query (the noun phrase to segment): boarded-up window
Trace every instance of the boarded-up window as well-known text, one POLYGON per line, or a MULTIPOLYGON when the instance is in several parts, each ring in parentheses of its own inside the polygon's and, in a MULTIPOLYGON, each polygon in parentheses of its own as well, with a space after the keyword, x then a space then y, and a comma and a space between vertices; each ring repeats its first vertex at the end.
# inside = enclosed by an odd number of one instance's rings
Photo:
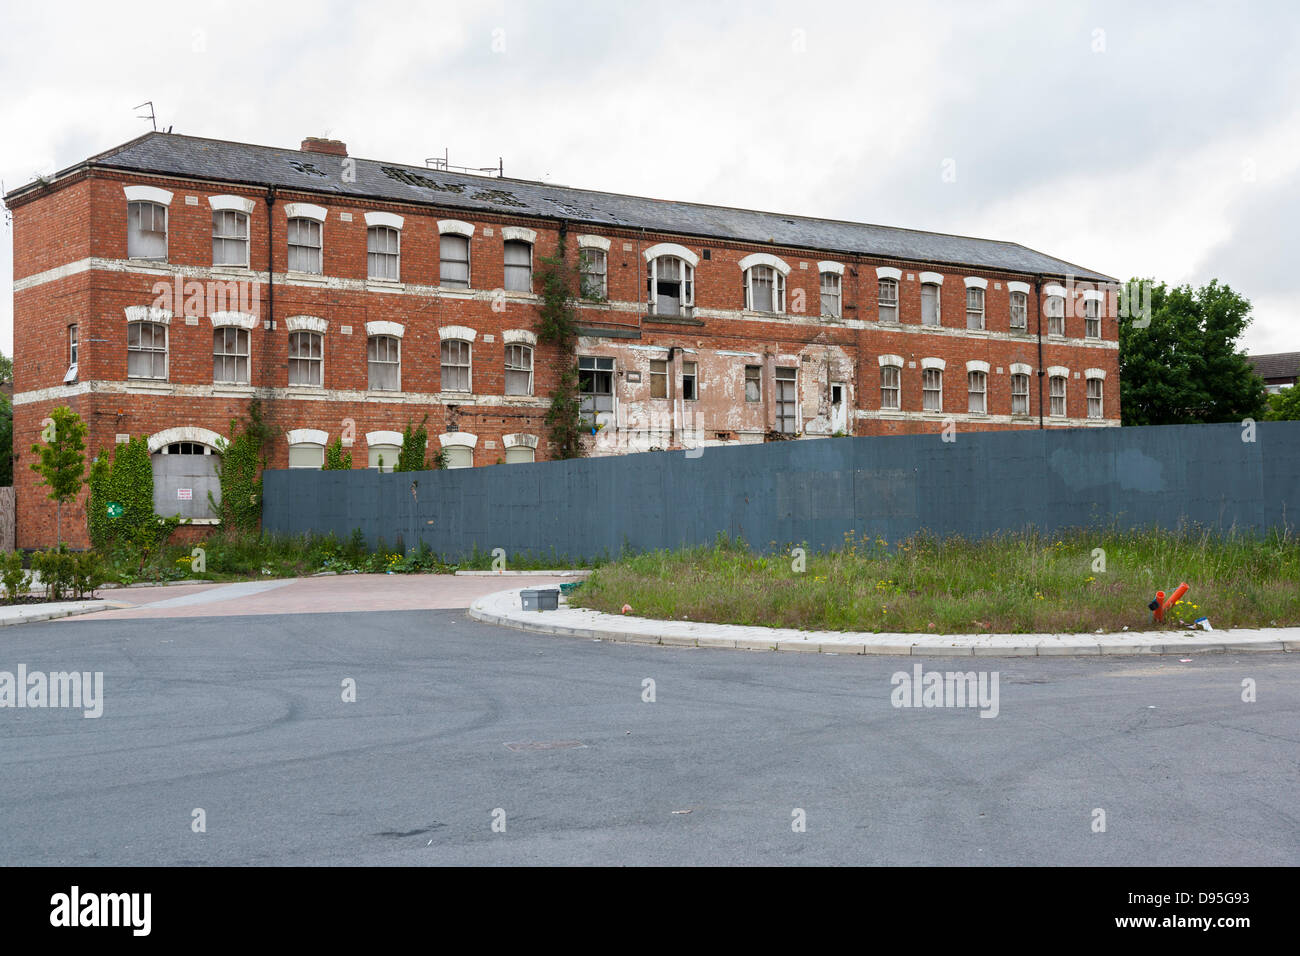
POLYGON ((535 449, 528 446, 516 446, 506 449, 506 463, 532 463, 535 459, 535 449))
POLYGON ((932 283, 926 283, 921 285, 922 325, 938 326, 940 322, 939 300, 940 286, 932 283))
POLYGON ((221 498, 217 467, 218 457, 210 447, 194 442, 178 442, 169 444, 151 456, 154 482, 154 512, 163 517, 179 516, 186 518, 213 518, 217 517, 208 500, 209 492, 218 504, 221 498))

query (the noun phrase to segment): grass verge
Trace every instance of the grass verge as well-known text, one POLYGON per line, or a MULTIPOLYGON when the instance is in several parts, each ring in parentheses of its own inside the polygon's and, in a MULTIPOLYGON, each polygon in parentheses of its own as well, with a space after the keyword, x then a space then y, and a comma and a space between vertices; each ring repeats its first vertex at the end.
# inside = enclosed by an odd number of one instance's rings
POLYGON ((923 534, 895 543, 846 535, 843 547, 833 553, 809 554, 800 572, 793 547, 773 554, 755 554, 742 542, 717 541, 714 546, 630 556, 601 567, 569 599, 569 604, 616 614, 627 603, 635 615, 653 618, 819 630, 912 633, 1071 633, 1178 628, 1206 615, 1215 628, 1300 625, 1300 537, 1279 531, 1263 536, 1188 528, 1175 531, 1154 530, 1004 534, 976 540, 923 534), (1171 593, 1181 580, 1191 585, 1187 597, 1169 612, 1165 625, 1155 625, 1147 606, 1159 589, 1171 593))

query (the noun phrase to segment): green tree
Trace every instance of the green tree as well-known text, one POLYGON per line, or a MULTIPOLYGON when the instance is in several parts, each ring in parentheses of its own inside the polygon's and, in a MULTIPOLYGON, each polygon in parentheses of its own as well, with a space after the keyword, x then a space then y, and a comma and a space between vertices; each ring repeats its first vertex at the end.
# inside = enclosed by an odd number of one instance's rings
POLYGON ((62 505, 75 499, 83 484, 85 471, 85 438, 88 428, 76 412, 66 406, 57 406, 45 421, 42 433, 42 442, 33 444, 30 451, 38 457, 30 466, 42 479, 39 484, 49 488, 48 499, 56 501, 56 545, 61 546, 61 513, 62 505))
POLYGON ((1265 420, 1276 421, 1287 421, 1300 420, 1300 386, 1293 386, 1269 396, 1269 406, 1265 416, 1265 420))
POLYGON ((342 436, 336 438, 334 442, 326 447, 323 470, 352 470, 352 456, 350 452, 343 453, 342 436))
POLYGON ((0 486, 11 486, 13 482, 13 411, 11 402, 7 396, 0 394, 0 486))
POLYGON ((1239 421, 1245 418, 1262 418, 1266 407, 1263 381, 1254 371, 1237 343, 1252 320, 1250 301, 1215 279, 1196 290, 1189 285, 1170 287, 1152 282, 1150 325, 1141 328, 1131 320, 1120 322, 1119 347, 1122 418, 1123 425, 1152 425, 1239 421))

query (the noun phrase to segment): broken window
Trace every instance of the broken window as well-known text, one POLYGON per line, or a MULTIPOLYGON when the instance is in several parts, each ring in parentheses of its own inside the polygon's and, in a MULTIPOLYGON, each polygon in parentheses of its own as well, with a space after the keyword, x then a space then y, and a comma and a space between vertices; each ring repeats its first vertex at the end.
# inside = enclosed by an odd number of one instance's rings
POLYGON ((143 259, 167 259, 167 208, 160 204, 150 202, 137 201, 128 203, 128 257, 143 259))
POLYGON ((248 214, 233 210, 215 210, 213 214, 213 264, 217 266, 232 266, 247 267, 249 263, 248 214))
POLYGON ((467 340, 449 339, 441 342, 441 391, 446 392, 471 392, 471 345, 467 340))
POLYGON ((896 280, 887 278, 878 280, 878 299, 879 321, 894 323, 898 322, 898 285, 896 280))
POLYGON ((614 358, 581 356, 579 360, 579 376, 580 412, 588 425, 593 424, 596 413, 613 411, 613 386, 614 358))
POLYGON ((160 323, 146 322, 130 322, 127 328, 128 362, 128 378, 167 379, 167 326, 160 323))
POLYGON ((650 398, 667 398, 668 363, 664 360, 651 360, 649 365, 650 383, 650 398))
POLYGON ((1015 329, 1025 329, 1027 325, 1027 294, 1022 292, 1012 292, 1010 296, 1010 328, 1015 329))
POLYGON ((468 288, 470 275, 469 266, 469 238, 457 234, 443 233, 439 239, 440 265, 440 286, 468 288))
POLYGON ((213 378, 214 383, 249 384, 249 332, 241 328, 228 326, 214 329, 214 355, 213 378))
POLYGON ((784 434, 796 434, 798 430, 797 403, 797 388, 796 369, 779 367, 775 370, 776 388, 776 430, 784 434))
POLYGON ((841 276, 833 272, 822 272, 820 276, 821 315, 831 317, 841 317, 841 276))
POLYGON ((289 339, 288 384, 320 387, 323 382, 323 338, 321 334, 308 331, 291 332, 289 339))
POLYGON ((753 266, 745 272, 746 308, 752 311, 784 313, 784 288, 785 277, 777 270, 770 266, 753 266))
POLYGON ((607 254, 603 249, 585 248, 580 251, 581 293, 583 298, 600 301, 606 300, 607 295, 607 254))
POLYGON ((684 400, 698 400, 698 367, 696 362, 682 362, 682 396, 684 400))
POLYGON ((533 386, 533 349, 527 345, 514 344, 505 347, 505 395, 531 395, 533 386))
POLYGON ((505 287, 506 291, 532 292, 532 244, 517 240, 509 240, 504 243, 505 287))
POLYGON ((683 260, 672 256, 660 256, 650 261, 647 279, 647 287, 650 314, 676 316, 682 314, 682 308, 693 306, 693 267, 683 260))
POLYGON ((369 389, 374 390, 400 391, 400 352, 401 340, 395 336, 383 335, 368 336, 368 369, 369 389))
POLYGON ((400 231, 389 226, 372 226, 367 229, 368 278, 384 281, 398 281, 400 273, 400 231))
POLYGON ((302 273, 317 274, 322 273, 322 224, 314 220, 303 218, 296 218, 288 220, 288 270, 302 273))
POLYGON ((761 373, 761 366, 747 365, 745 369, 745 402, 762 402, 761 373))

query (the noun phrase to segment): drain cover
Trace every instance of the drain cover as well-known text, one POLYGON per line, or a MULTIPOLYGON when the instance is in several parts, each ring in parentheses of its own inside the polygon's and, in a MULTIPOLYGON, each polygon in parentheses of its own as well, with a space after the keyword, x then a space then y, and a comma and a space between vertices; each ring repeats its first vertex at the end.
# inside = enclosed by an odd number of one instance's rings
POLYGON ((582 748, 587 746, 580 741, 574 740, 566 741, 532 741, 508 742, 503 745, 513 752, 582 748))

